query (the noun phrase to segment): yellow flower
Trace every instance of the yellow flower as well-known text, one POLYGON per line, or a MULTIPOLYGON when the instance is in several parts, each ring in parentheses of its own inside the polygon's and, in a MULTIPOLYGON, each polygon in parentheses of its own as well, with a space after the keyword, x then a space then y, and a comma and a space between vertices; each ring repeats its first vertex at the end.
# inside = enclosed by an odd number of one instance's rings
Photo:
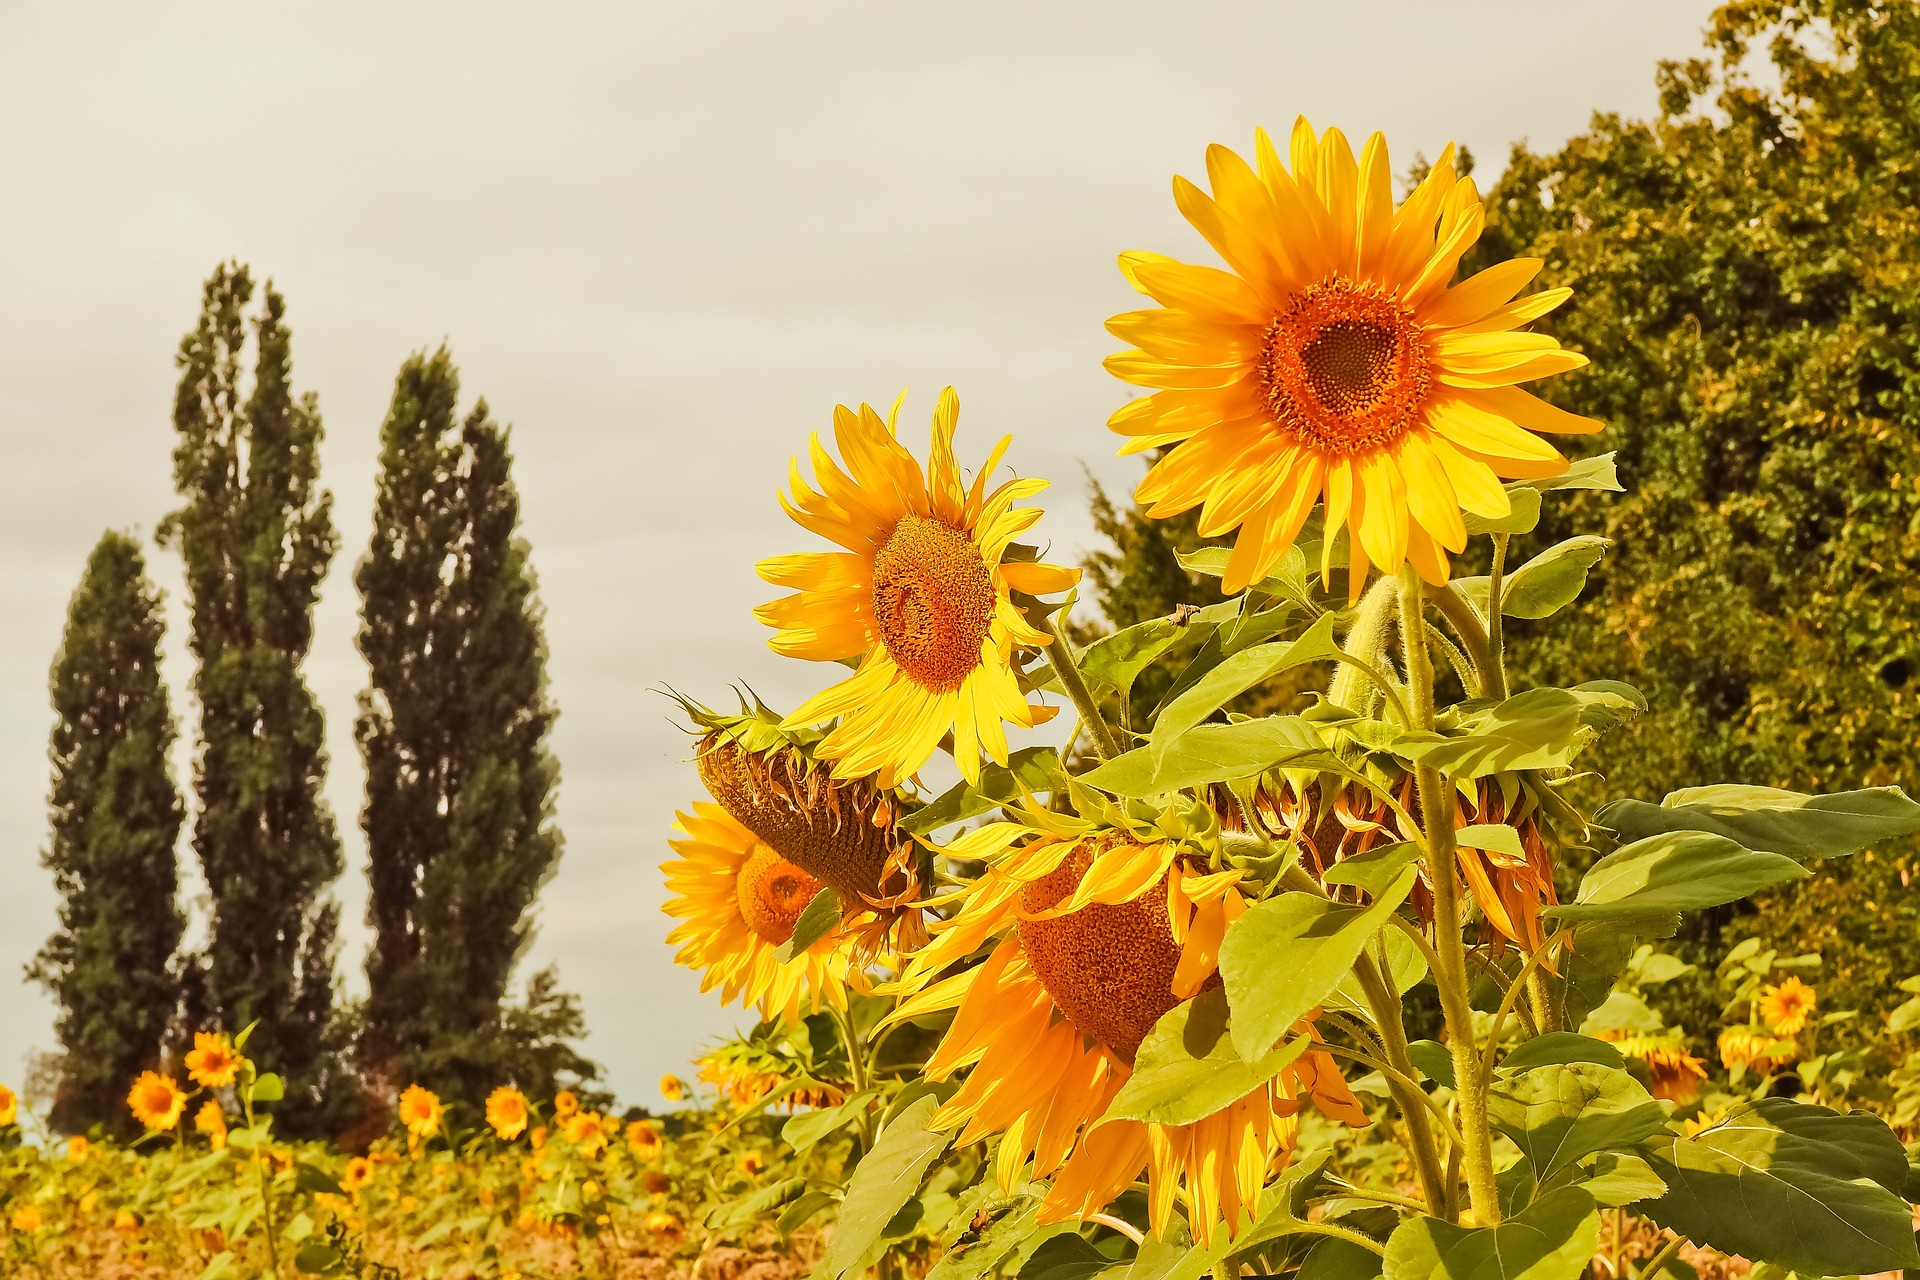
MULTIPOLYGON (((785 965, 776 959, 776 949, 791 938, 798 918, 819 887, 819 881, 775 852, 719 805, 696 801, 690 813, 678 812, 676 828, 685 837, 668 843, 682 858, 662 864, 671 898, 662 906, 665 913, 683 921, 668 934, 667 943, 680 946, 675 962, 702 972, 702 992, 720 987, 723 1002, 756 1006, 764 1019, 793 1021, 826 1005, 844 1009, 852 958, 852 942, 833 930, 785 965)), ((676 1076, 662 1077, 661 1092, 668 1101, 679 1101, 686 1088, 676 1076)))
MULTIPOLYGON (((1358 1127, 1370 1124, 1328 1053, 1312 1048, 1276 1075, 1201 1121, 1173 1126, 1102 1117, 1131 1074, 1136 1051, 1162 1015, 1213 983, 1217 950, 1228 925, 1246 910, 1236 871, 1212 872, 1188 845, 1063 822, 1044 832, 1011 822, 991 824, 956 841, 945 852, 987 862, 987 873, 951 898, 960 910, 933 926, 936 938, 911 961, 901 983, 909 994, 888 1017, 894 1023, 952 1008, 953 1023, 925 1069, 934 1081, 971 1067, 956 1093, 934 1116, 935 1127, 961 1129, 962 1144, 1002 1132, 996 1174, 1009 1190, 1021 1176, 1052 1179, 1039 1221, 1084 1220, 1149 1172, 1148 1207, 1155 1234, 1164 1236, 1177 1197, 1185 1200, 1194 1237, 1206 1243, 1223 1224, 1231 1234, 1255 1207, 1269 1171, 1293 1149, 1297 1111, 1309 1099, 1327 1116, 1358 1127), (997 934, 1003 937, 984 962, 943 979, 939 975, 997 934)), ((1310 1020, 1294 1030, 1314 1034, 1310 1020)))
POLYGON ((78 1209, 82 1215, 91 1215, 98 1206, 99 1192, 97 1188, 90 1188, 83 1193, 78 1202, 78 1209))
POLYGON ((680 1101, 686 1095, 686 1086, 680 1078, 670 1072, 660 1077, 659 1086, 659 1091, 668 1102, 680 1101))
POLYGON ((1687 1106, 1697 1099, 1699 1083, 1707 1076, 1705 1062, 1686 1051, 1680 1036, 1621 1035, 1602 1037, 1612 1041, 1625 1056, 1637 1059, 1643 1063, 1647 1071, 1650 1091, 1655 1097, 1671 1101, 1680 1106, 1687 1106))
POLYGON ((579 1111, 567 1120, 565 1130, 567 1140, 589 1158, 595 1157, 605 1150, 609 1137, 607 1124, 603 1116, 591 1111, 579 1111))
POLYGON ((293 1152, 287 1148, 269 1148, 264 1154, 269 1173, 277 1176, 291 1171, 295 1163, 293 1152))
POLYGON ((536 1126, 529 1135, 530 1146, 535 1150, 540 1150, 545 1146, 549 1133, 547 1126, 536 1126))
POLYGON ((1015 649, 1047 645, 1051 637, 1028 623, 1010 596, 1013 591, 1035 596, 1063 591, 1078 581, 1078 570, 1007 557, 1010 542, 1038 521, 1040 510, 1012 505, 1046 488, 1046 481, 1020 478, 987 493, 986 485, 1011 437, 1002 440, 966 490, 952 446, 959 401, 950 387, 941 394, 934 416, 930 465, 924 470, 872 408, 835 408, 835 437, 846 471, 841 470, 815 435, 810 452, 819 494, 805 485, 796 459, 791 471, 792 501, 781 500, 797 523, 847 549, 843 552, 798 554, 762 560, 756 569, 765 581, 797 592, 757 608, 756 617, 779 631, 769 644, 777 653, 820 661, 860 658, 858 673, 807 701, 784 720, 787 728, 802 728, 835 718, 840 722, 814 750, 843 779, 877 773, 882 788, 916 773, 950 732, 954 759, 967 780, 978 781, 981 751, 1003 765, 1009 753, 1002 722, 1029 728, 1054 714, 1052 709, 1027 704, 1015 676, 1015 649))
POLYGON ((739 1162, 741 1170, 750 1178, 757 1179, 764 1174, 768 1166, 768 1161, 764 1153, 756 1150, 749 1150, 741 1155, 739 1162))
POLYGON ((225 1036, 203 1032, 195 1032, 195 1049, 188 1053, 185 1060, 189 1076, 195 1082, 207 1088, 221 1088, 233 1083, 243 1060, 225 1036))
POLYGON ((1726 1118, 1726 1108, 1722 1107, 1709 1111, 1705 1111, 1695 1117, 1681 1122, 1682 1131, 1685 1136, 1691 1138, 1718 1124, 1726 1118))
POLYGON ((417 1084, 409 1086, 400 1096, 398 1107, 399 1119, 412 1137, 424 1139, 439 1132, 445 1108, 437 1095, 417 1084))
POLYGON ((127 1096, 128 1105, 134 1117, 150 1130, 163 1131, 172 1129, 179 1121, 187 1098, 172 1077, 148 1069, 138 1077, 127 1096))
POLYGON ((91 1152, 91 1143, 84 1135, 72 1135, 68 1141, 66 1155, 69 1162, 76 1165, 83 1164, 89 1159, 91 1152))
POLYGON ((1723 1064, 1729 1071, 1750 1070, 1762 1075, 1769 1074, 1796 1057, 1797 1047, 1791 1039, 1778 1039, 1748 1026, 1735 1026, 1723 1030, 1718 1039, 1718 1051, 1723 1064))
POLYGON ((371 1182, 374 1170, 372 1162, 364 1157, 354 1157, 348 1160, 340 1185, 348 1192, 358 1192, 371 1182))
POLYGON ((1782 984, 1765 986, 1759 1004, 1759 1014, 1770 1030, 1781 1036, 1793 1036, 1803 1029, 1816 1007, 1817 999, 1815 990, 1797 977, 1790 976, 1782 984))
POLYGON ((1176 204, 1227 263, 1229 272, 1135 251, 1120 258, 1128 282, 1160 307, 1115 316, 1107 328, 1137 348, 1107 358, 1110 373, 1155 391, 1115 412, 1108 425, 1130 439, 1122 453, 1167 449, 1135 494, 1155 518, 1201 508, 1198 531, 1205 538, 1239 530, 1222 585, 1230 593, 1262 579, 1288 550, 1316 502, 1325 499, 1324 576, 1338 529, 1349 528, 1350 590, 1357 595, 1370 563, 1390 574, 1407 560, 1430 582, 1447 580, 1447 555, 1466 546, 1463 511, 1492 519, 1511 510, 1499 479, 1560 475, 1566 460, 1533 432, 1586 434, 1602 424, 1550 406, 1517 384, 1579 368, 1588 360, 1523 327, 1563 303, 1571 291, 1556 288, 1514 299, 1543 264, 1531 258, 1502 262, 1453 285, 1459 263, 1481 234, 1485 214, 1474 184, 1457 173, 1451 145, 1397 209, 1385 139, 1370 136, 1358 161, 1337 128, 1318 135, 1303 117, 1294 126, 1287 160, 1257 131, 1254 166, 1218 144, 1206 152, 1211 195, 1181 177, 1174 181, 1176 204))
POLYGON ((657 1158, 663 1147, 658 1129, 651 1122, 644 1120, 635 1120, 627 1125, 625 1131, 625 1139, 630 1149, 641 1159, 651 1160, 657 1158))
POLYGON ((226 1145, 228 1134, 228 1127, 219 1103, 212 1099, 207 1099, 197 1111, 194 1120, 194 1124, 197 1131, 207 1135, 211 1147, 216 1150, 223 1149, 226 1145))
POLYGON ((0 1083, 0 1127, 12 1126, 17 1122, 18 1106, 18 1097, 12 1089, 0 1083))
POLYGON ((675 1215, 662 1211, 655 1211, 648 1214, 643 1221, 644 1229, 649 1233, 670 1242, 676 1241, 683 1235, 684 1227, 675 1215))
POLYGON ((15 1207, 10 1216, 10 1224, 13 1231, 23 1233, 39 1232, 43 1224, 40 1207, 36 1204, 29 1203, 15 1207))
POLYGON ((500 1086, 490 1094, 486 1103, 486 1117, 489 1124, 501 1138, 510 1141, 518 1137, 526 1130, 529 1120, 529 1108, 527 1099, 521 1091, 511 1086, 500 1086))
POLYGON ((112 1224, 115 1232, 124 1235, 132 1235, 138 1232, 140 1225, 138 1217, 130 1211, 122 1210, 116 1213, 112 1224))
POLYGON ((579 1109, 579 1103, 577 1097, 571 1090, 560 1090, 554 1098, 554 1115, 557 1120, 564 1120, 576 1113, 579 1109))
POLYGON ((418 1207, 419 1202, 417 1197, 411 1194, 403 1194, 399 1201, 399 1208, 406 1213, 410 1213, 418 1207))

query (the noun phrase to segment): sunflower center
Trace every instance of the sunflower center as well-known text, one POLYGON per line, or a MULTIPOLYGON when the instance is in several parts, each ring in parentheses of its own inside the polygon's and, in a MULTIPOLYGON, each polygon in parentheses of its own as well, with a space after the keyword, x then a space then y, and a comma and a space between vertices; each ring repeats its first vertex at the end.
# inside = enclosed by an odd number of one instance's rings
POLYGON ((798 918, 820 887, 819 881, 765 845, 759 845, 741 870, 736 880, 736 896, 743 919, 755 934, 776 946, 791 939, 798 918))
POLYGON ((982 642, 986 637, 997 601, 989 570, 977 546, 966 536, 938 520, 916 516, 902 518, 875 557, 873 577, 873 609, 885 648, 897 666, 926 690, 954 692, 979 665, 982 642))
POLYGON ((1356 282, 1335 276, 1296 292, 1264 332, 1256 372, 1265 405, 1273 422, 1316 449, 1350 455, 1392 443, 1422 418, 1432 379, 1433 353, 1411 309, 1377 285, 1356 282))
MULTIPOLYGON (((1131 903, 1091 905, 1066 916, 1018 922, 1021 945, 1038 980, 1073 1026, 1131 1064, 1142 1041, 1160 1017, 1180 1002, 1170 989, 1182 948, 1173 940, 1169 921, 1165 878, 1131 903)), ((1091 865, 1092 855, 1083 845, 1053 872, 1029 884, 1022 893, 1022 908, 1029 912, 1046 910, 1070 895, 1091 865)))

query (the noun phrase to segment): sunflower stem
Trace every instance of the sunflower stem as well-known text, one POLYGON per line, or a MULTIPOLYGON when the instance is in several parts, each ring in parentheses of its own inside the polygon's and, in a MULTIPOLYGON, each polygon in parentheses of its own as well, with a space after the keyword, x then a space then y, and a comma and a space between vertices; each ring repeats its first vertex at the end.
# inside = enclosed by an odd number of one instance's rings
MULTIPOLYGON (((849 1083, 855 1096, 865 1093, 870 1083, 864 1040, 855 1028, 849 1011, 829 1002, 826 1008, 839 1032, 848 1057, 849 1071, 849 1083)), ((871 1148, 874 1137, 870 1104, 859 1111, 857 1120, 862 1152, 871 1148)))
POLYGON ((1434 593, 1433 600, 1436 610, 1447 622, 1459 640, 1474 668, 1476 678, 1473 686, 1481 698, 1493 698, 1494 671, 1497 665, 1488 628, 1482 617, 1455 584, 1449 584, 1434 593))
POLYGON ((1406 1124, 1409 1136, 1409 1149, 1430 1213, 1443 1214, 1448 1193, 1429 1111, 1433 1098, 1413 1083, 1417 1078, 1409 1054, 1401 1001, 1387 979, 1374 964, 1371 956, 1361 955, 1355 973, 1380 1035, 1382 1049, 1394 1074, 1382 1073, 1406 1124))
MULTIPOLYGON (((1422 837, 1433 898, 1436 956, 1442 963, 1435 973, 1454 1063, 1460 1115, 1462 1158, 1472 1211, 1477 1225, 1494 1225, 1500 1218, 1486 1086, 1480 1075, 1480 1059, 1475 1047, 1454 832, 1453 785, 1430 765, 1419 765, 1415 774, 1422 819, 1422 837)), ((1436 727, 1432 659, 1426 641, 1424 588, 1416 571, 1408 564, 1399 573, 1403 646, 1416 728, 1431 731, 1436 727)))
POLYGON ((1677 1235, 1666 1243, 1636 1272, 1636 1280, 1653 1280, 1678 1254, 1686 1242, 1685 1238, 1677 1235))
POLYGON ((1361 680, 1370 679, 1385 693, 1386 689, 1377 673, 1386 656, 1395 596, 1393 579, 1384 577, 1375 581, 1362 597, 1341 647, 1350 660, 1341 664, 1328 688, 1328 700, 1336 705, 1363 715, 1374 710, 1374 699, 1361 680))
POLYGON ((1071 645, 1065 635, 1057 612, 1046 617, 1046 626, 1054 642, 1049 648, 1049 661, 1087 729, 1096 754, 1103 761, 1110 760, 1122 753, 1111 729, 1104 718, 1080 670, 1071 645))
POLYGON ((1488 581, 1489 592, 1486 625, 1488 659, 1484 667, 1485 677, 1483 696, 1495 701, 1504 700, 1508 695, 1508 686, 1504 666, 1502 597, 1503 593, 1506 559, 1510 535, 1497 533, 1493 537, 1493 552, 1488 581))

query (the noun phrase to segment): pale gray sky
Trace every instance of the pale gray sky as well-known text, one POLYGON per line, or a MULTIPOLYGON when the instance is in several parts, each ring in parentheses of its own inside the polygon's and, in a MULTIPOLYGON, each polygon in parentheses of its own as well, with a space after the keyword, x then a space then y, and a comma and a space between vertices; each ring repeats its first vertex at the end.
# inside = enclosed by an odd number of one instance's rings
MULTIPOLYGON (((963 463, 1012 430, 1011 465, 1056 480, 1039 533, 1067 560, 1090 544, 1081 462, 1116 486, 1135 478, 1101 424, 1125 393, 1101 368, 1104 317, 1135 304, 1113 265, 1123 248, 1201 254, 1168 195, 1173 172, 1199 176, 1208 142, 1247 147, 1256 124, 1284 134, 1299 111, 1356 138, 1385 129, 1397 168, 1454 138, 1472 147, 1489 182, 1515 139, 1556 146, 1598 110, 1650 113, 1654 61, 1695 53, 1709 0, 1402 0, 1169 4, 1008 0, 694 4, 86 3, 82 0, 0 1, 0 712, 0 1080, 52 1040, 50 1003, 16 977, 55 923, 51 881, 37 863, 45 832, 47 670, 84 557, 104 527, 149 531, 170 506, 172 355, 213 265, 237 255, 288 295, 298 386, 319 392, 343 551, 325 585, 309 678, 328 714, 331 801, 346 843, 344 981, 359 989, 365 897, 351 713, 366 673, 354 649, 351 569, 367 540, 378 427, 398 365, 410 352, 449 340, 472 393, 512 424, 525 520, 548 614, 567 856, 542 901, 533 963, 553 961, 586 1002, 593 1053, 625 1100, 655 1103, 654 1080, 746 1017, 717 1007, 669 957, 658 867, 672 813, 698 786, 654 687, 665 683, 716 700, 733 677, 790 706, 833 673, 773 656, 748 608, 770 595, 751 570, 759 556, 814 546, 773 501, 788 459, 838 400, 888 402, 905 385, 916 452, 939 387, 959 387, 963 463)), ((170 602, 174 710, 190 725, 178 560, 150 553, 170 602)))

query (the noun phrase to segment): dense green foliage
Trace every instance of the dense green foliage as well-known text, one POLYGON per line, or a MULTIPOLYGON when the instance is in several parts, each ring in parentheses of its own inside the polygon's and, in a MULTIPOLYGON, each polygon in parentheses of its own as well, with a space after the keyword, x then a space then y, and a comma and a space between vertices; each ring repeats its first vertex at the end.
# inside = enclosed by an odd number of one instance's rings
POLYGON ((158 659, 165 622, 138 543, 111 531, 96 544, 70 605, 62 645, 51 672, 51 698, 57 718, 51 737, 51 838, 43 857, 61 897, 59 927, 40 952, 31 972, 59 1002, 60 1077, 50 1122, 77 1131, 100 1125, 123 1132, 131 1123, 122 1100, 128 1079, 157 1062, 176 1002, 176 976, 171 968, 185 925, 177 894, 175 848, 183 811, 167 758, 175 733, 158 659))
POLYGON ((333 1000, 332 971, 337 908, 323 893, 343 867, 332 817, 320 799, 325 767, 322 713, 299 671, 312 640, 312 609, 335 544, 330 497, 316 483, 321 423, 313 396, 294 397, 283 298, 269 286, 251 322, 244 314, 255 287, 246 267, 230 263, 207 280, 199 323, 181 342, 174 423, 180 439, 174 454, 175 480, 183 502, 161 529, 185 560, 201 722, 193 841, 210 893, 209 938, 198 968, 196 1024, 215 1023, 235 1032, 258 1019, 252 1050, 275 1063, 290 1083, 282 1114, 297 1127, 319 1102, 333 1000), (250 389, 242 386, 251 326, 254 363, 250 389))
POLYGON ((545 743, 555 714, 546 694, 545 644, 526 542, 516 534, 520 501, 511 479, 507 434, 481 402, 459 421, 457 372, 446 349, 409 360, 399 373, 385 425, 372 540, 355 576, 365 604, 358 645, 372 672, 356 727, 369 778, 363 821, 369 846, 371 950, 364 1050, 372 1076, 398 1085, 418 1081, 474 1107, 507 1078, 535 1092, 552 1092, 557 1072, 593 1071, 563 1047, 564 1036, 579 1034, 578 1015, 546 974, 536 981, 526 1008, 503 1009, 510 974, 530 934, 532 899, 556 867, 562 842, 552 820, 557 766, 545 743))
MULTIPOLYGON (((1744 0, 1721 9, 1710 27, 1711 57, 1661 68, 1662 114, 1647 122, 1600 115, 1587 133, 1546 156, 1517 149, 1488 200, 1491 229, 1479 253, 1545 259, 1540 285, 1571 285, 1576 296, 1547 326, 1594 361, 1591 370, 1547 384, 1549 397, 1609 424, 1587 448, 1617 450, 1627 495, 1584 494, 1552 512, 1535 536, 1542 546, 1576 527, 1615 541, 1580 610, 1546 628, 1515 627, 1519 662, 1541 684, 1615 673, 1647 692, 1654 712, 1595 752, 1608 793, 1656 798, 1672 788, 1721 779, 1806 789, 1920 783, 1913 761, 1920 676, 1920 419, 1920 127, 1920 10, 1910 5, 1744 0)), ((1843 1003, 1898 1004, 1892 984, 1920 969, 1920 905, 1907 890, 1912 844, 1853 863, 1778 896, 1762 917, 1738 922, 1793 951, 1822 950, 1843 1003)))

